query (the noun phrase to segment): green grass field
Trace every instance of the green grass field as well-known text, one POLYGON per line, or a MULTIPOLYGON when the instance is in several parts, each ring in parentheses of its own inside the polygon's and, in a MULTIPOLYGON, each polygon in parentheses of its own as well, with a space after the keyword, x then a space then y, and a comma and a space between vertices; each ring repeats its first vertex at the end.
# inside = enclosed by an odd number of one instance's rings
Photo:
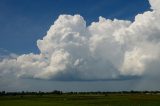
POLYGON ((31 96, 27 95, 22 97, 23 96, 0 96, 0 106, 160 106, 160 95, 148 94, 117 94, 97 95, 93 94, 79 95, 81 94, 73 95, 64 94, 62 95, 42 95, 44 96, 32 95, 31 96))

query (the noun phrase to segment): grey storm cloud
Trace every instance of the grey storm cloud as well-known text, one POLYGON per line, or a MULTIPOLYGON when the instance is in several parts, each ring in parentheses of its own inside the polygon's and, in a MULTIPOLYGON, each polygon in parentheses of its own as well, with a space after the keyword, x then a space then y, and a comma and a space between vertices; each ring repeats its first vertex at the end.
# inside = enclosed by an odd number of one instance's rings
POLYGON ((78 15, 60 15, 58 18, 50 28, 45 36, 41 39, 37 40, 37 45, 40 52, 39 54, 29 53, 31 54, 25 54, 18 56, 10 56, 10 58, 3 58, 0 62, 0 76, 4 77, 8 75, 17 77, 18 78, 30 78, 52 80, 106 80, 111 79, 111 80, 124 78, 137 77, 150 74, 148 73, 159 73, 158 71, 160 64, 160 0, 149 0, 151 7, 152 11, 147 11, 142 14, 138 14, 133 22, 125 20, 118 20, 116 19, 112 20, 104 18, 100 16, 98 22, 92 22, 91 25, 87 26, 85 21, 82 16, 78 15))

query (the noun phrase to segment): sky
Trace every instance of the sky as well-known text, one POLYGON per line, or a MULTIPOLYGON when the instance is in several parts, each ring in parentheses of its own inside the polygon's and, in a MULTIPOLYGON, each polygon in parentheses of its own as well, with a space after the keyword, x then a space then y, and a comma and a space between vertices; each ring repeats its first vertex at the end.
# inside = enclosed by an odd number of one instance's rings
POLYGON ((160 74, 159 70, 160 62, 160 29, 159 25, 160 11, 160 2, 157 0, 135 0, 131 1, 127 0, 102 0, 98 1, 88 0, 72 0, 68 1, 62 0, 24 0, 26 1, 18 0, 0 0, 0 90, 13 91, 23 91, 21 90, 30 91, 51 91, 55 89, 65 91, 108 91, 131 90, 159 90, 160 88, 158 83, 160 80, 159 76, 160 74))
POLYGON ((102 0, 98 1, 88 0, 68 0, 70 1, 62 0, 26 0, 13 0, 0 0, 0 33, 1 31, 0 47, 11 52, 19 54, 28 53, 32 52, 37 53, 39 52, 37 48, 36 43, 37 39, 42 38, 50 27, 58 17, 61 14, 71 14, 69 15, 79 14, 83 16, 89 26, 89 24, 94 21, 98 21, 98 17, 101 16, 112 19, 117 18, 117 19, 134 20, 135 15, 139 13, 143 13, 144 11, 149 10, 149 4, 147 0, 131 0, 133 1, 125 0, 102 0))

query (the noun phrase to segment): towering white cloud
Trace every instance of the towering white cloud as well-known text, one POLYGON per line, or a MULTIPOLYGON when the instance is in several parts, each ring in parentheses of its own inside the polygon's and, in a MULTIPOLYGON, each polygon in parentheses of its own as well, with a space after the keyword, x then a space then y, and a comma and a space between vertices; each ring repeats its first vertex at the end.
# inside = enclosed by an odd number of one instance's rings
POLYGON ((37 45, 40 51, 40 54, 26 54, 16 57, 8 58, 4 58, 0 63, 0 76, 4 76, 8 74, 12 74, 17 77, 24 77, 45 79, 62 80, 100 80, 115 79, 127 76, 139 76, 143 75, 150 70, 154 70, 152 65, 156 60, 159 64, 160 54, 160 4, 159 0, 150 0, 152 11, 148 11, 142 14, 138 14, 135 18, 134 22, 124 20, 120 20, 114 19, 115 20, 106 19, 100 16, 98 22, 92 22, 91 25, 87 26, 85 21, 82 16, 78 15, 70 16, 72 15, 60 15, 58 18, 50 28, 46 35, 43 39, 37 41, 37 45))
POLYGON ((160 10, 160 5, 159 7, 160 1, 160 0, 149 0, 150 4, 151 4, 151 8, 155 10, 160 10))

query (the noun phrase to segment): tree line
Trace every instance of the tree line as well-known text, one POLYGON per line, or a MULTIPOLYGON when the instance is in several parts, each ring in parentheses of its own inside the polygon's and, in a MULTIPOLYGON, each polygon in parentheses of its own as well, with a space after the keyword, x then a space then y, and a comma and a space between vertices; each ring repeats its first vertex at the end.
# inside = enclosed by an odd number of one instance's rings
POLYGON ((114 92, 116 91, 111 92, 113 91, 103 92, 99 91, 95 92, 64 92, 59 90, 55 90, 51 92, 42 92, 44 91, 32 92, 25 91, 17 92, 12 92, 0 91, 0 96, 8 95, 9 96, 24 95, 42 95, 40 96, 45 95, 54 95, 52 94, 56 95, 69 94, 76 94, 74 95, 79 94, 98 94, 96 95, 101 94, 105 94, 103 95, 112 94, 160 94, 160 91, 133 91, 135 90, 127 91, 118 91, 114 92))

